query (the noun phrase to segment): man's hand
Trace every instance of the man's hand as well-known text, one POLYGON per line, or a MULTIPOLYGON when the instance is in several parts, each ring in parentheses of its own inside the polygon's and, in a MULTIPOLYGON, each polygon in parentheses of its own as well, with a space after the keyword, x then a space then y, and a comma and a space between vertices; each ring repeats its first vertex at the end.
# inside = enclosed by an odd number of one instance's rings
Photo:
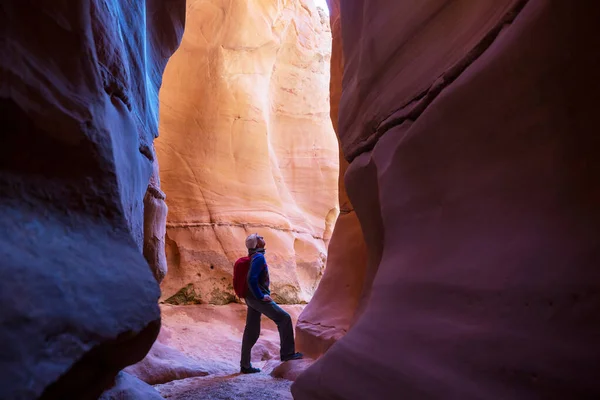
POLYGON ((262 299, 262 301, 267 302, 271 302, 273 301, 271 297, 269 295, 265 295, 262 299))

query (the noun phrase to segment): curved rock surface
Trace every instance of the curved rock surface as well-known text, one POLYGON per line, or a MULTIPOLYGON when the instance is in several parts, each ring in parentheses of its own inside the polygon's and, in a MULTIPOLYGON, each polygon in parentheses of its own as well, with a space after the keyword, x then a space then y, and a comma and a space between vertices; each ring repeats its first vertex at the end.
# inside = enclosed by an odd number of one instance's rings
POLYGON ((143 254, 151 269, 155 278, 158 283, 162 282, 168 270, 165 247, 166 224, 168 209, 165 200, 166 194, 160 189, 160 182, 158 162, 153 147, 153 171, 144 198, 144 228, 143 254))
POLYGON ((310 358, 302 358, 304 359, 284 362, 279 361, 269 374, 274 378, 285 379, 291 381, 295 381, 300 374, 305 371, 308 367, 314 363, 314 360, 310 358))
POLYGON ((349 166, 346 176, 347 191, 361 223, 369 254, 363 294, 352 328, 291 385, 294 399, 520 399, 599 398, 600 378, 596 363, 600 356, 600 325, 596 322, 600 303, 598 293, 600 248, 599 147, 595 116, 600 103, 600 83, 595 77, 600 66, 598 19, 600 10, 593 2, 507 1, 369 1, 346 0, 340 3, 344 54, 344 76, 338 132, 349 166))
POLYGON ((154 344, 144 359, 138 363, 124 369, 124 371, 151 385, 160 384, 172 381, 191 377, 204 376, 209 374, 198 362, 175 349, 162 343, 159 338, 154 344))
POLYGON ((103 393, 98 400, 164 400, 164 398, 151 386, 137 378, 125 372, 120 372, 115 379, 115 385, 110 389, 103 393))
MULTIPOLYGON (((346 192, 344 177, 349 164, 340 150, 339 157, 340 161, 339 194, 340 214, 336 222, 328 248, 328 256, 326 270, 314 296, 299 317, 296 329, 297 347, 304 353, 316 358, 322 354, 348 331, 361 298, 367 263, 367 250, 360 223, 346 192)), ((342 47, 342 34, 339 1, 334 1, 329 4, 330 12, 330 24, 333 38, 331 64, 330 96, 331 106, 330 116, 335 130, 338 131, 338 120, 339 104, 342 91, 342 81, 344 61, 342 47)))
MULTIPOLYGON (((161 98, 161 136, 156 144, 161 167, 162 188, 167 195, 169 210, 167 229, 167 257, 170 271, 162 285, 162 299, 166 301, 183 288, 188 302, 222 304, 235 300, 232 287, 232 271, 235 260, 245 254, 244 239, 249 233, 258 232, 266 238, 272 285, 277 301, 287 303, 307 302, 314 292, 326 263, 326 248, 338 212, 336 183, 338 176, 338 148, 329 116, 328 80, 331 39, 328 22, 310 0, 256 0, 227 2, 188 0, 187 23, 181 47, 167 66, 161 98)), ((169 301, 181 304, 178 296, 169 301)))
POLYGON ((178 44, 183 28, 184 0, 110 1, 43 2, 6 0, 0 8, 0 171, 0 364, 0 399, 97 399, 122 367, 142 359, 157 335, 160 327, 159 288, 142 254, 144 230, 143 200, 152 172, 152 143, 158 132, 158 94, 163 68, 178 44))

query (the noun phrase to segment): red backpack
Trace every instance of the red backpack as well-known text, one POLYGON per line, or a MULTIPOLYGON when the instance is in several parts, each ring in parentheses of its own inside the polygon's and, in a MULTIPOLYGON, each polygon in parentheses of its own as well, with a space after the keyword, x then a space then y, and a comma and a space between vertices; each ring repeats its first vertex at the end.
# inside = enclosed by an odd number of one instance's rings
POLYGON ((237 296, 241 298, 245 297, 249 289, 248 288, 247 278, 251 263, 251 258, 247 256, 241 258, 237 260, 234 266, 233 277, 233 284, 234 290, 237 296))

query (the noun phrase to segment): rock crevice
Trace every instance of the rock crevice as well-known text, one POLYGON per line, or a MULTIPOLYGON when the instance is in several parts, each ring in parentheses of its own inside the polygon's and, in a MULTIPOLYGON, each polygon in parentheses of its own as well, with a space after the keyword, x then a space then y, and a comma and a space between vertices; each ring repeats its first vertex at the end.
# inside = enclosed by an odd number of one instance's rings
POLYGON ((346 155, 347 162, 351 162, 361 153, 371 151, 382 136, 393 128, 401 125, 407 122, 414 122, 438 96, 444 89, 450 85, 475 61, 488 49, 504 29, 512 23, 526 4, 528 0, 519 0, 514 5, 496 25, 481 39, 479 43, 460 60, 440 76, 425 90, 417 95, 401 107, 393 111, 379 122, 367 123, 367 126, 373 126, 372 131, 369 135, 356 144, 354 149, 346 155))

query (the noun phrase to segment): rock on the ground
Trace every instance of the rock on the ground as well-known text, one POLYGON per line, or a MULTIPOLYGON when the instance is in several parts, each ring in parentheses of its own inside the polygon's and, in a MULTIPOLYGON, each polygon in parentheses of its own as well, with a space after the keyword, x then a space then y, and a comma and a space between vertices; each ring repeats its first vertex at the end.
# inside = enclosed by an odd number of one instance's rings
POLYGON ((314 363, 314 360, 309 358, 303 358, 305 359, 283 362, 279 362, 278 365, 274 366, 270 373, 271 377, 285 379, 291 381, 295 381, 298 376, 314 363))
POLYGON ((142 254, 144 213, 143 201, 152 171, 152 143, 158 132, 158 94, 163 68, 178 44, 183 27, 184 1, 110 1, 85 0, 72 2, 3 0, 0 13, 0 130, 0 324, 0 399, 96 399, 122 368, 143 358, 159 332, 160 316, 158 305, 159 288, 142 254))
POLYGON ((98 400, 163 400, 164 398, 160 395, 158 391, 148 384, 133 376, 125 372, 120 372, 115 379, 115 385, 110 389, 103 393, 98 400))
POLYGON ((200 399, 221 400, 292 400, 293 398, 290 392, 291 381, 283 379, 276 379, 265 373, 243 375, 238 373, 226 376, 191 378, 176 381, 156 386, 156 390, 166 399, 179 400, 196 400, 200 399))
POLYGON ((501 0, 459 1, 370 0, 368 7, 356 0, 340 1, 344 58, 344 76, 338 132, 349 167, 345 179, 347 192, 361 223, 369 253, 363 293, 349 331, 291 385, 294 399, 534 399, 599 398, 600 324, 596 323, 599 309, 600 255, 600 167, 597 111, 600 106, 600 51, 600 8, 592 1, 501 0))
POLYGON ((205 376, 209 373, 203 369, 198 362, 177 350, 158 341, 156 341, 144 359, 138 363, 123 369, 128 373, 136 377, 149 384, 158 384, 191 377, 205 376))
POLYGON ((274 297, 278 302, 299 303, 310 299, 321 277, 326 262, 327 246, 337 214, 338 146, 329 116, 329 62, 331 54, 331 35, 328 22, 309 0, 292 0, 284 2, 272 0, 224 1, 188 0, 186 29, 180 50, 173 57, 166 70, 161 98, 161 135, 156 145, 161 167, 162 189, 166 193, 169 209, 166 243, 170 271, 162 285, 162 300, 181 305, 180 296, 171 297, 192 284, 194 302, 224 304, 235 300, 232 284, 232 271, 235 260, 246 253, 244 242, 247 235, 256 232, 265 236, 274 297))

